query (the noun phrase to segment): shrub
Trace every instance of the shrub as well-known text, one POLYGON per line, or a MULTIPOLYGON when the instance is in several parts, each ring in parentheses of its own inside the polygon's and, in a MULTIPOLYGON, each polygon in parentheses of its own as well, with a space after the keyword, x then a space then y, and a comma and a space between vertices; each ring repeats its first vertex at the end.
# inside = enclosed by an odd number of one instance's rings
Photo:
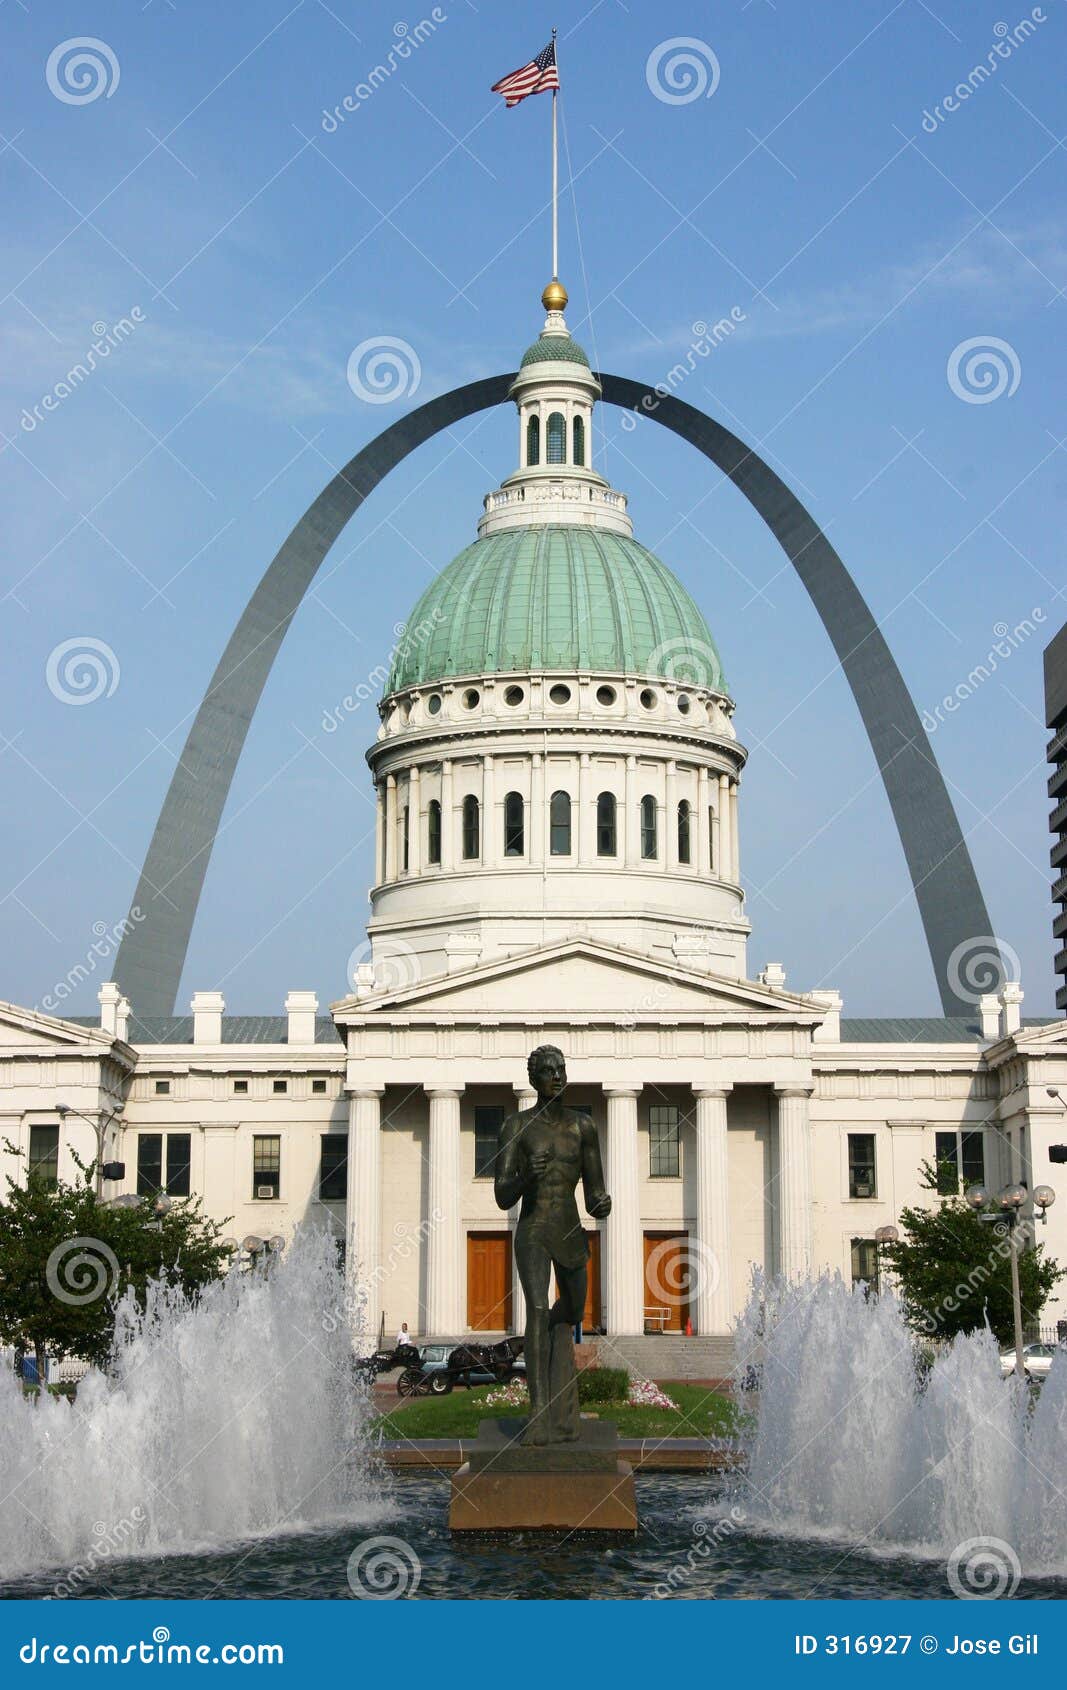
POLYGON ((577 1379, 579 1402, 584 1405, 625 1401, 629 1390, 629 1375, 625 1368, 614 1368, 592 1367, 579 1372, 577 1379))

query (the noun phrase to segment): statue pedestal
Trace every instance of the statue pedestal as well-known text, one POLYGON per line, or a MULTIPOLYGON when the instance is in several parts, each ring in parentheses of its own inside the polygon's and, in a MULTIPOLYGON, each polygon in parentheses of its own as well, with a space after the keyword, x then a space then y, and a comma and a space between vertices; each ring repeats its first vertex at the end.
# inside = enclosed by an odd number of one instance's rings
POLYGON ((582 1421, 579 1441, 538 1447, 523 1446, 519 1441, 527 1423, 523 1420, 483 1419, 468 1460, 453 1476, 449 1521, 451 1532, 492 1532, 530 1530, 636 1534, 637 1517, 632 1467, 619 1458, 616 1426, 610 1422, 582 1421))

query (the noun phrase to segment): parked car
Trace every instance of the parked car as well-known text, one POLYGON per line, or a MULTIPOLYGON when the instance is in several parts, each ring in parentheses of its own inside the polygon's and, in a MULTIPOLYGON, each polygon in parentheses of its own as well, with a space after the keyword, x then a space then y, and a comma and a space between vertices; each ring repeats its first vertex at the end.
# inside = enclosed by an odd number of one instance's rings
MULTIPOLYGON (((1042 1378, 1048 1375, 1055 1354, 1059 1346, 1045 1342, 1033 1342, 1023 1346, 1023 1363, 1025 1371, 1030 1377, 1042 1378)), ((1014 1348, 1001 1354, 1000 1360, 1002 1376, 1007 1377, 1016 1370, 1016 1352, 1014 1348)))

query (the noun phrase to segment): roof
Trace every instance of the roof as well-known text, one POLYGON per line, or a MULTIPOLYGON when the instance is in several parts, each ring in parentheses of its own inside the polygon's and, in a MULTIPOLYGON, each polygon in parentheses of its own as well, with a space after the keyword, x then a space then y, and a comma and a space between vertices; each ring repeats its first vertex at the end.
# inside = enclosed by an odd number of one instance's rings
POLYGON ((546 361, 561 361, 577 363, 589 368, 589 361, 585 350, 568 334, 542 334, 526 351, 521 359, 520 368, 524 369, 533 364, 546 361))
MULTIPOLYGON (((841 1042, 846 1043, 973 1043, 983 1039, 978 1018, 962 1017, 890 1017, 886 1018, 841 1018, 841 1042)), ((1022 1026, 1045 1026, 1047 1018, 1023 1018, 1022 1026)))
POLYGON ((407 620, 407 633, 396 650, 385 693, 462 675, 550 670, 628 673, 726 692, 721 662, 708 625, 693 599, 662 561, 632 538, 593 528, 552 524, 499 531, 474 542, 456 557, 426 589, 407 620))
MULTIPOLYGON (((222 1017, 222 1044, 227 1045, 285 1045, 288 1041, 288 1016, 236 1015, 222 1017)), ((162 1044, 193 1044, 193 1016, 153 1017, 141 1018, 131 1014, 127 1041, 134 1046, 162 1044)), ((315 1043, 341 1045, 343 1041, 331 1016, 317 1016, 315 1023, 315 1043)), ((99 1018, 73 1016, 65 1018, 77 1025, 98 1028, 99 1018)))

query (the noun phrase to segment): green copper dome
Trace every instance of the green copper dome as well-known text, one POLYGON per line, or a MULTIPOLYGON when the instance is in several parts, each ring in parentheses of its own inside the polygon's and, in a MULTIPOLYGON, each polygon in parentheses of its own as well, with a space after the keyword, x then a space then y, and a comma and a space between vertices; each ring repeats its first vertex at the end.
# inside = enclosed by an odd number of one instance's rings
POLYGON ((561 361, 577 363, 589 368, 588 356, 582 347, 568 335, 543 335, 528 348, 522 357, 520 368, 524 369, 533 364, 545 361, 561 361))
POLYGON ((550 670, 628 673, 726 692, 720 659, 707 624, 691 597, 660 560, 633 539, 605 531, 565 524, 503 530, 470 544, 436 577, 413 609, 393 661, 385 693, 465 675, 550 670))

